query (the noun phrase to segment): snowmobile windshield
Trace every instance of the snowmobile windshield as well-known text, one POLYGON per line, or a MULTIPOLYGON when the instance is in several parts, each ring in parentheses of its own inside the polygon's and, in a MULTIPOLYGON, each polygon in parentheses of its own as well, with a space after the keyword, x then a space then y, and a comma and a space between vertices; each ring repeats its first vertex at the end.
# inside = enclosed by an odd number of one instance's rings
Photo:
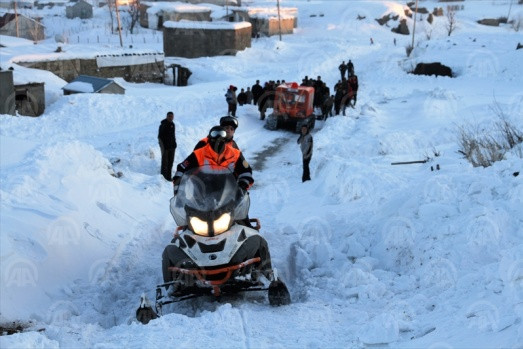
POLYGON ((184 226, 188 225, 188 217, 197 217, 203 221, 212 221, 227 213, 233 216, 238 206, 242 206, 243 195, 237 184, 237 181, 233 173, 228 168, 212 168, 209 166, 204 166, 186 172, 181 179, 177 195, 171 199, 171 212, 176 222, 180 226, 184 226))

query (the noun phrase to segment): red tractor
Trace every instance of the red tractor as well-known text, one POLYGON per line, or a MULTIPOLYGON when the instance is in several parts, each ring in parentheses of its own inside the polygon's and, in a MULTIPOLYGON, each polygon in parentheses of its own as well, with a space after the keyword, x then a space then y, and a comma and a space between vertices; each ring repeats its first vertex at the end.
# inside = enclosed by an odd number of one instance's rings
POLYGON ((276 89, 273 109, 273 113, 268 116, 266 122, 265 128, 272 130, 282 127, 292 127, 296 132, 300 132, 301 126, 305 124, 309 126, 309 130, 313 128, 315 123, 315 119, 313 103, 314 95, 314 87, 300 86, 295 82, 280 84, 276 89))

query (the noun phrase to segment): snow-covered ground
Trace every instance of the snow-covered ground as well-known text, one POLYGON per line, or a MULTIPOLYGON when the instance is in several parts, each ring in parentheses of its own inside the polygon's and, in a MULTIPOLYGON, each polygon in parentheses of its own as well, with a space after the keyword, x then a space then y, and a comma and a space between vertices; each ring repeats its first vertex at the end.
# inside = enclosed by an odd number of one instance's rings
MULTIPOLYGON (((476 19, 506 16, 511 5, 511 18, 523 17, 523 6, 508 0, 470 1, 458 2, 465 8, 457 12, 458 29, 447 37, 445 17, 436 17, 433 25, 417 22, 416 47, 409 59, 404 52, 412 37, 391 33, 398 20, 382 27, 374 19, 390 12, 403 16, 404 3, 397 1, 281 1, 282 6, 298 7, 299 26, 293 35, 252 40, 252 47, 233 56, 177 60, 193 71, 187 87, 119 82, 126 90, 125 95, 82 94, 63 96, 61 89, 66 82, 49 73, 20 67, 12 62, 22 55, 45 55, 56 50, 55 34, 67 34, 70 43, 62 45, 65 52, 101 52, 118 49, 118 35, 106 32, 109 15, 106 8, 96 9, 93 21, 68 20, 49 10, 43 21, 50 39, 37 44, 1 37, 0 63, 3 69, 14 67, 15 81, 45 81, 47 110, 40 118, 0 116, 0 272, 0 319, 3 326, 16 320, 29 327, 22 333, 0 337, 1 348, 72 347, 247 347, 365 347, 374 345, 425 348, 521 348, 523 341, 523 173, 522 145, 488 168, 474 168, 459 153, 457 130, 461 126, 488 128, 498 119, 494 107, 500 107, 512 123, 523 130, 523 50, 515 50, 523 35, 507 25, 488 27, 477 24, 476 19), (317 122, 313 135, 312 181, 301 183, 301 156, 294 133, 264 129, 255 106, 239 106, 239 127, 234 138, 255 167, 250 216, 259 218, 275 265, 290 288, 293 304, 278 308, 270 307, 264 294, 251 294, 218 302, 199 299, 171 307, 168 314, 145 325, 136 322, 133 317, 142 291, 154 299, 154 286, 161 281, 161 253, 176 227, 168 209, 173 187, 159 174, 160 154, 156 139, 159 124, 169 110, 174 111, 178 146, 174 163, 180 162, 227 110, 224 95, 227 86, 249 87, 258 79, 295 81, 320 75, 331 89, 339 78, 338 64, 351 58, 360 82, 357 106, 346 114, 317 122), (453 68, 456 78, 418 76, 405 73, 419 62, 439 61, 453 68), (275 144, 284 144, 262 164, 254 162, 256 155, 275 144), (429 163, 391 167, 391 162, 421 160, 430 157, 429 163), (96 47, 97 35, 113 43, 96 47)), ((162 50, 162 44, 151 31, 140 27, 133 41, 133 50, 162 50)), ((242 3, 253 6, 274 6, 274 2, 254 0, 242 3)), ((446 3, 419 1, 429 11, 446 3)), ((123 41, 129 46, 130 34, 123 41)))

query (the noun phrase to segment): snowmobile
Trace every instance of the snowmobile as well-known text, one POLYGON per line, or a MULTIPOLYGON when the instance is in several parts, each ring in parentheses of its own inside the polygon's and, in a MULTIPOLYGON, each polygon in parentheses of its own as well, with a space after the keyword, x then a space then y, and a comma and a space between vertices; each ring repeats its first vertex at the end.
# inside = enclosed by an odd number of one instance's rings
POLYGON ((235 176, 229 169, 204 166, 186 172, 181 179, 177 193, 170 201, 171 213, 178 227, 171 242, 164 250, 162 264, 164 283, 156 286, 155 312, 146 296, 142 295, 141 303, 136 312, 137 319, 144 324, 161 315, 163 306, 192 298, 208 295, 218 298, 222 295, 251 291, 268 291, 268 300, 271 305, 277 306, 290 304, 290 295, 284 282, 278 277, 276 269, 271 266, 269 250, 266 241, 260 234, 260 220, 247 218, 250 204, 249 195, 238 186, 235 176))

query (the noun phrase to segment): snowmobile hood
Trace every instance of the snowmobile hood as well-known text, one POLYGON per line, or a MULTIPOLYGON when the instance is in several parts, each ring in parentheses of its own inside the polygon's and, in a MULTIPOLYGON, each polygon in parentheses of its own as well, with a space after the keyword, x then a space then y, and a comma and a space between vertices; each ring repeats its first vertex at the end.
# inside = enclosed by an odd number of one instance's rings
POLYGON ((177 195, 171 199, 171 212, 178 226, 184 226, 188 225, 188 216, 196 216, 204 220, 207 220, 213 217, 218 217, 225 212, 231 213, 233 220, 242 218, 247 215, 249 205, 248 196, 243 194, 238 186, 237 181, 233 173, 228 168, 213 168, 209 166, 204 166, 186 172, 181 179, 177 195))

